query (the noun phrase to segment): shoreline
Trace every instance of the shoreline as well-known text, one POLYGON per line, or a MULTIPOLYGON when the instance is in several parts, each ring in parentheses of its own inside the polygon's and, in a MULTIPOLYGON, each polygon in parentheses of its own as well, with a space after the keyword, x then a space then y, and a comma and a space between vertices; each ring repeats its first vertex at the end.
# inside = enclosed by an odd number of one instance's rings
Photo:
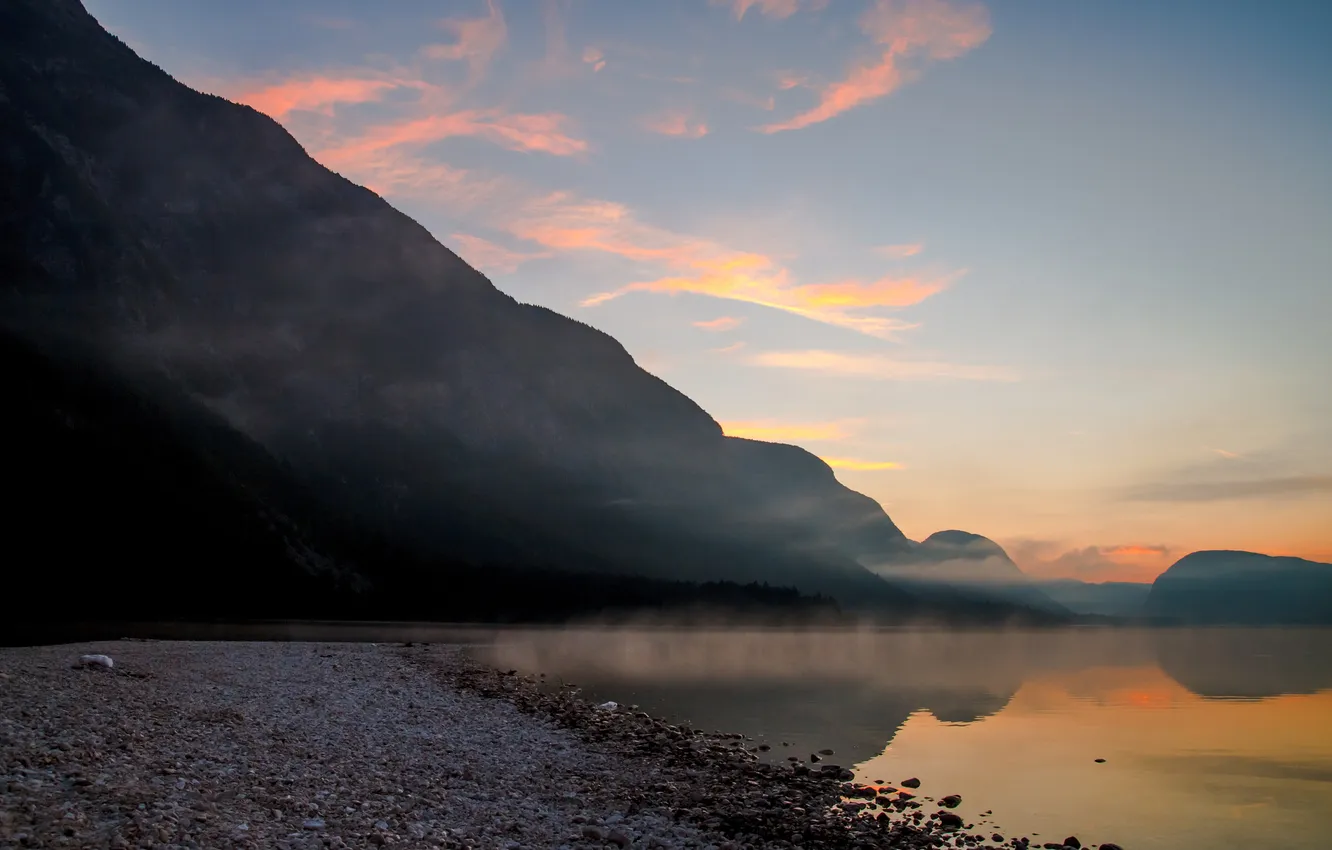
POLYGON ((536 677, 488 668, 455 645, 134 641, 0 649, 0 846, 313 848, 390 845, 408 848, 482 847, 805 848, 1026 846, 1020 836, 995 842, 928 800, 849 783, 846 768, 765 763, 740 734, 702 733, 625 708, 599 709, 569 687, 553 688, 536 677), (103 653, 115 659, 114 669, 74 667, 82 653, 103 653))
POLYGON ((1165 632, 1183 629, 1197 630, 1328 628, 1332 626, 1295 627, 1279 625, 1232 626, 1221 624, 1190 625, 1160 621, 1092 620, 1053 624, 998 625, 982 623, 958 624, 930 621, 892 623, 865 621, 832 623, 821 621, 785 623, 721 620, 694 621, 639 617, 622 620, 577 620, 566 622, 456 622, 314 619, 159 621, 78 621, 36 624, 14 619, 0 625, 0 648, 16 648, 125 640, 222 642, 265 641, 356 643, 389 643, 420 640, 435 643, 463 643, 468 636, 487 636, 499 632, 541 631, 554 629, 659 631, 663 632, 742 628, 747 631, 884 632, 946 631, 955 633, 990 632, 995 630, 1043 632, 1071 629, 1084 630, 1146 629, 1165 632))

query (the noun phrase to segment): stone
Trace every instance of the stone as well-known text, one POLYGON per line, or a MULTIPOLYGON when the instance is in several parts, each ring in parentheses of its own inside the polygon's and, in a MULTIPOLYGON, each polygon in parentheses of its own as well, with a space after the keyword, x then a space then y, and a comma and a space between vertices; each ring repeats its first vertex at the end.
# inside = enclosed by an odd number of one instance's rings
POLYGON ((940 805, 949 808, 956 808, 962 801, 961 795, 952 794, 944 797, 938 801, 940 805))
POLYGON ((1063 840, 1063 847, 1071 847, 1077 850, 1081 850, 1082 845, 1079 839, 1075 836, 1070 836, 1063 840))
POLYGON ((902 781, 900 784, 905 787, 910 788, 919 788, 922 782, 917 778, 913 777, 902 781))

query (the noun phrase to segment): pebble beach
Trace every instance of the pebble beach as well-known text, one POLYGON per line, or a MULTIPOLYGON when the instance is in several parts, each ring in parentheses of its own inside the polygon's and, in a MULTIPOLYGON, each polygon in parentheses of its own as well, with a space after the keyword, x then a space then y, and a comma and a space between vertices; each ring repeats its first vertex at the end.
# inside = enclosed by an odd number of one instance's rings
POLYGON ((455 645, 122 641, 0 649, 0 847, 188 848, 323 848, 393 846, 404 848, 818 848, 1027 846, 1027 839, 977 833, 923 793, 854 784, 849 771, 836 765, 768 763, 758 758, 755 745, 738 734, 704 733, 621 706, 593 706, 572 689, 545 687, 539 679, 481 666, 455 645), (114 666, 79 663, 89 653, 111 657, 114 666))

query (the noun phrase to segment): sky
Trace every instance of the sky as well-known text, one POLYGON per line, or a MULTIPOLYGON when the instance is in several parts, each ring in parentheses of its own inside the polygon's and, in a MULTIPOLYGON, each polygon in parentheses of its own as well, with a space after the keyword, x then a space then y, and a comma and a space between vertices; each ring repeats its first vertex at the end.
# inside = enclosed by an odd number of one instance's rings
POLYGON ((1332 561, 1332 61, 1332 5, 1323 2, 1050 0, 399 0, 390 4, 360 0, 84 0, 90 12, 133 48, 187 84, 252 106, 282 123, 320 163, 380 193, 518 300, 550 307, 610 333, 647 369, 691 396, 731 434, 798 444, 825 459, 845 484, 877 499, 910 538, 956 527, 997 539, 1030 574, 1143 582, 1193 549, 1234 548, 1332 561))

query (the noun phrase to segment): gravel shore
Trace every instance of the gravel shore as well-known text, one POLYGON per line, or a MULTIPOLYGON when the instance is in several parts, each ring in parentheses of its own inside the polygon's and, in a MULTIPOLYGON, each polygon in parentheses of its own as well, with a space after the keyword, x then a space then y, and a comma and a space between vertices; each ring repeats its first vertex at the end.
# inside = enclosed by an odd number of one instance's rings
POLYGON ((761 763, 739 736, 706 735, 623 708, 598 709, 572 693, 542 688, 535 679, 482 667, 451 646, 284 643, 205 643, 128 641, 0 650, 0 847, 326 848, 393 845, 404 848, 653 847, 669 848, 994 846, 993 836, 972 836, 943 810, 931 814, 914 799, 876 796, 874 789, 849 785, 847 771, 761 763), (89 652, 112 656, 115 668, 75 666, 89 652))

